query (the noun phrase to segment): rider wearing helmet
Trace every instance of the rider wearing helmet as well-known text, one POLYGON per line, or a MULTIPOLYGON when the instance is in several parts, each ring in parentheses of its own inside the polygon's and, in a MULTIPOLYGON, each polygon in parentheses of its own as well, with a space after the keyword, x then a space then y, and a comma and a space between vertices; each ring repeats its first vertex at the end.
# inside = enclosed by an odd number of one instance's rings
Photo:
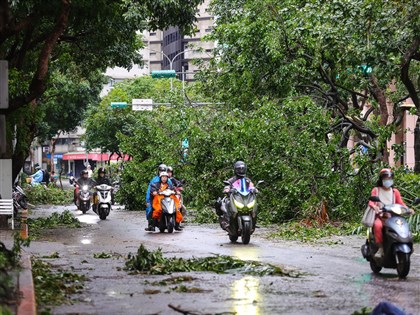
POLYGON ((98 169, 97 173, 98 175, 96 181, 97 185, 105 184, 107 185, 111 185, 109 178, 106 175, 106 169, 103 167, 102 167, 98 169))
MULTIPOLYGON (((155 230, 154 221, 152 217, 152 203, 151 188, 152 184, 156 183, 160 181, 160 177, 159 176, 161 172, 167 172, 167 165, 162 163, 158 165, 157 174, 157 175, 152 178, 148 185, 148 188, 146 194, 146 218, 148 221, 148 227, 144 229, 147 231, 153 231, 155 230)), ((171 185, 173 183, 172 182, 169 178, 168 181, 171 185)))
POLYGON ((182 182, 173 177, 173 167, 169 166, 167 167, 167 171, 169 178, 174 186, 176 187, 180 187, 182 186, 182 182))
POLYGON ((92 187, 96 185, 96 183, 93 179, 88 177, 88 172, 86 169, 81 171, 79 179, 77 179, 75 183, 76 185, 74 192, 74 201, 76 205, 78 193, 79 191, 79 187, 81 187, 85 185, 87 185, 90 187, 92 187))
MULTIPOLYGON (((399 190, 393 187, 394 183, 393 178, 394 178, 394 174, 391 169, 387 168, 383 168, 379 173, 379 174, 376 186, 372 189, 371 196, 378 196, 382 202, 369 201, 368 205, 375 210, 376 215, 373 227, 375 239, 375 242, 378 246, 378 250, 375 254, 375 258, 379 258, 384 255, 383 246, 383 235, 382 237, 383 222, 388 218, 388 214, 380 212, 381 207, 385 204, 399 204, 407 207, 401 197, 399 190)), ((413 214, 414 210, 410 209, 413 214)))
MULTIPOLYGON (((250 178, 246 177, 247 165, 242 161, 235 162, 233 167, 235 176, 227 180, 231 184, 224 187, 223 193, 228 194, 232 188, 233 183, 234 183, 239 179, 245 179, 246 184, 251 190, 255 189, 253 184, 250 178)), ((226 230, 229 226, 229 219, 225 209, 222 209, 223 200, 219 197, 215 204, 216 213, 219 217, 219 221, 222 228, 226 230)))
MULTIPOLYGON (((98 169, 97 174, 96 185, 100 185, 104 184, 110 186, 112 186, 110 181, 106 174, 106 169, 103 167, 102 167, 98 169)), ((96 206, 98 201, 97 198, 97 192, 95 192, 93 197, 94 203, 92 203, 96 206)), ((111 192, 111 204, 114 205, 114 193, 112 189, 111 192)))
MULTIPOLYGON (((159 181, 152 184, 151 189, 151 195, 154 196, 152 201, 153 209, 152 216, 154 220, 159 220, 162 214, 162 210, 161 201, 164 197, 163 195, 159 195, 159 192, 166 190, 166 189, 175 190, 173 184, 169 182, 169 176, 167 172, 161 172, 159 177, 160 177, 159 181)), ((175 230, 180 231, 182 230, 179 225, 183 219, 182 215, 179 210, 180 204, 179 199, 175 195, 171 195, 171 199, 173 199, 175 203, 176 213, 176 219, 175 230)))

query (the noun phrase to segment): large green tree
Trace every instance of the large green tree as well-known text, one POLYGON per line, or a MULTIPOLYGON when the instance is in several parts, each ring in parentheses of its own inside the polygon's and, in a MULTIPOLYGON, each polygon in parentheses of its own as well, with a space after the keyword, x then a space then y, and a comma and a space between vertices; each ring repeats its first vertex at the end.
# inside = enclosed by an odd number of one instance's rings
MULTIPOLYGON (((224 100, 228 99, 238 107, 245 109, 255 109, 258 99, 266 97, 281 104, 285 98, 309 94, 317 104, 332 111, 331 131, 341 134, 340 147, 346 147, 350 135, 354 135, 359 143, 369 147, 375 158, 377 152, 386 154, 385 143, 392 131, 401 121, 403 109, 399 107, 402 101, 410 97, 420 113, 419 87, 420 79, 420 5, 414 1, 382 1, 360 0, 349 1, 251 0, 214 0, 212 8, 218 18, 216 27, 211 38, 218 42, 213 65, 204 76, 210 93, 218 95, 224 100), (372 120, 385 128, 377 128, 368 121, 368 115, 380 117, 372 120), (365 103, 372 104, 371 111, 361 114, 365 103), (389 110, 388 104, 392 104, 393 112, 389 110), (388 118, 391 114, 394 118, 391 122, 388 118)), ((416 161, 420 161, 420 138, 416 127, 416 161)), ((420 165, 416 164, 416 170, 420 170, 420 165)))
POLYGON ((35 114, 44 94, 54 82, 51 69, 63 69, 62 74, 67 75, 65 70, 68 63, 78 66, 75 70, 81 81, 90 79, 92 71, 104 71, 107 66, 120 66, 128 68, 134 63, 141 63, 139 52, 142 43, 138 33, 146 29, 164 28, 176 24, 187 34, 192 31, 197 6, 202 0, 177 0, 173 1, 157 0, 118 0, 112 1, 98 0, 64 0, 48 3, 38 0, 22 1, 0 0, 0 59, 8 60, 11 78, 9 109, 0 111, 1 115, 6 115, 8 130, 7 136, 8 146, 7 152, 1 157, 13 159, 13 176, 19 172, 28 153, 30 143, 38 132, 39 117, 35 114), (19 150, 13 150, 12 139, 22 144, 16 146, 19 150), (28 131, 15 134, 14 130, 28 131))

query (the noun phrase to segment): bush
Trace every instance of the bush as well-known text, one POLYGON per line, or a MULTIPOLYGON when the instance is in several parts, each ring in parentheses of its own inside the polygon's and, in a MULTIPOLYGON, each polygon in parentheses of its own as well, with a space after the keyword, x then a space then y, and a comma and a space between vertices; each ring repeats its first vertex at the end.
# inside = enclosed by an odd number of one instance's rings
POLYGON ((43 204, 64 205, 71 203, 73 199, 73 190, 63 190, 51 184, 47 187, 43 185, 34 185, 36 186, 26 185, 25 188, 25 194, 27 195, 29 203, 35 205, 43 204))

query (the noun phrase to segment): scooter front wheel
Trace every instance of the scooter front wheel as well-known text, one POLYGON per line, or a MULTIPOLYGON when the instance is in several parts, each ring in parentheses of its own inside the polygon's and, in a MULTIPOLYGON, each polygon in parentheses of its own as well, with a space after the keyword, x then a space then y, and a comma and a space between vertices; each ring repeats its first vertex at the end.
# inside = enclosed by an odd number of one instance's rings
POLYGON ((395 256, 397 263, 397 271, 399 278, 404 278, 408 275, 410 268, 410 255, 406 253, 397 252, 396 257, 395 256))
POLYGON ((382 267, 377 264, 374 257, 372 257, 370 261, 370 266, 372 271, 376 274, 377 274, 381 271, 382 267))
POLYGON ((232 243, 235 243, 237 241, 238 237, 237 235, 229 235, 229 238, 232 243))
POLYGON ((242 234, 241 236, 243 245, 244 244, 248 244, 250 242, 251 232, 251 222, 247 221, 245 221, 246 222, 243 222, 242 234))

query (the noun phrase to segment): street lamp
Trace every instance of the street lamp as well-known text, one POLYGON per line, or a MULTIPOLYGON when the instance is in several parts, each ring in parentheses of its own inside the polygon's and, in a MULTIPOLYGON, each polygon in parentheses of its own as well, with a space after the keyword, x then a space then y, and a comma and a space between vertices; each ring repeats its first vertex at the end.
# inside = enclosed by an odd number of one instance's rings
MULTIPOLYGON (((173 69, 173 63, 177 57, 186 52, 191 51, 196 51, 193 49, 187 49, 183 51, 182 51, 177 54, 171 59, 163 52, 162 51, 158 51, 151 49, 147 48, 143 48, 143 49, 155 52, 160 53, 168 60, 170 68, 171 73, 173 69)), ((171 92, 173 88, 173 83, 172 78, 171 76, 170 87, 171 85, 171 92)), ((170 73, 167 74, 170 75, 170 73)))

